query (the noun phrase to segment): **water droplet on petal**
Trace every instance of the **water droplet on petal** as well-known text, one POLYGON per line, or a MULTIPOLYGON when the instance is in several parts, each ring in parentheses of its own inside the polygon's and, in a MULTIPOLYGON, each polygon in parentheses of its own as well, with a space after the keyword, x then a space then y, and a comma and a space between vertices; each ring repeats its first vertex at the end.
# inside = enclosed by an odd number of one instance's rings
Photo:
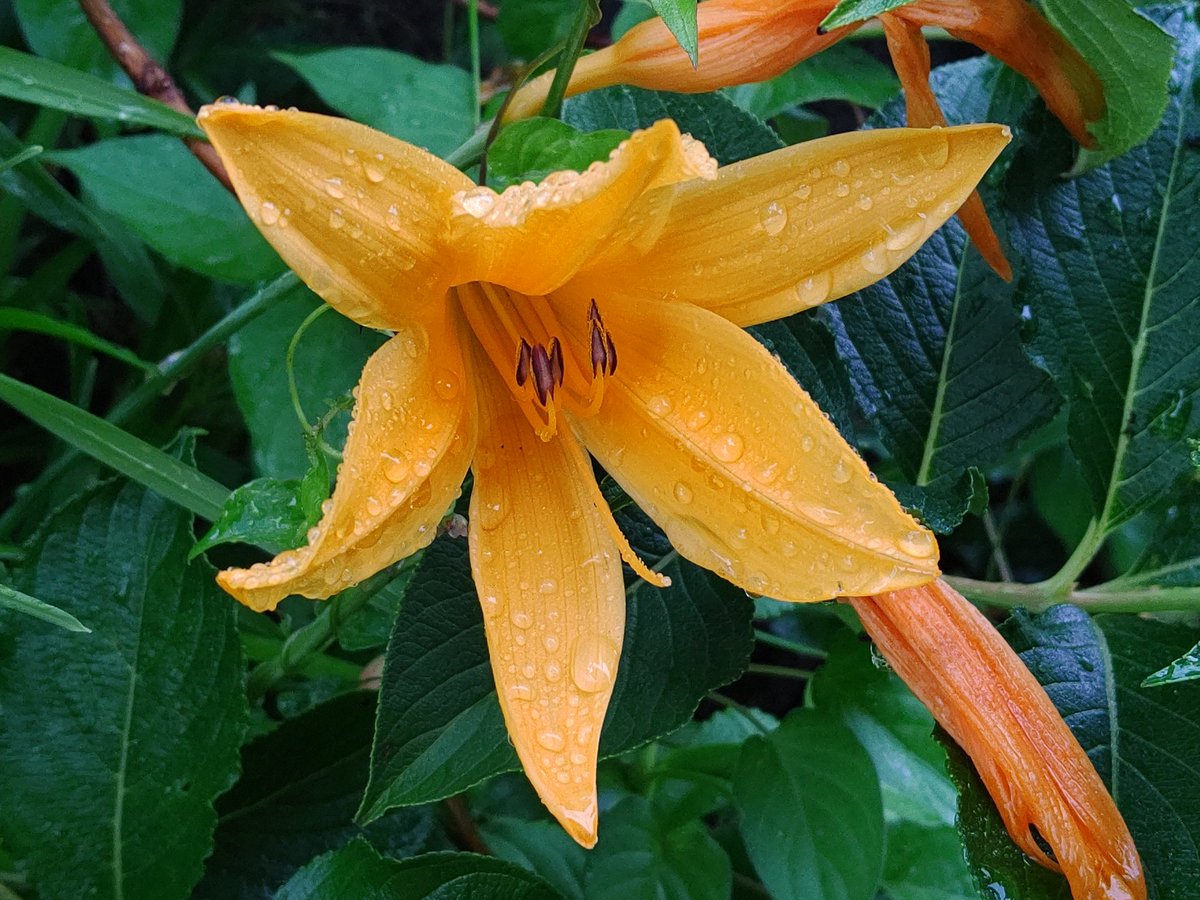
POLYGON ((895 225, 886 227, 887 235, 885 242, 886 249, 894 252, 906 250, 923 238, 926 232, 926 223, 924 217, 918 217, 895 225))
POLYGON ((651 397, 647 404, 650 411, 655 415, 661 417, 665 416, 671 412, 672 408, 671 400, 667 397, 662 395, 656 395, 651 397))
POLYGON ((835 195, 840 198, 843 198, 848 196, 850 192, 850 188, 849 184, 843 182, 838 184, 835 190, 835 195))
POLYGON ((719 460, 729 463, 735 462, 740 459, 744 451, 744 441, 739 435, 733 432, 728 432, 715 440, 712 445, 712 452, 719 460))
POLYGON ((693 431, 698 431, 705 427, 709 422, 711 417, 709 411, 703 408, 693 411, 687 420, 686 424, 687 428, 693 431))
POLYGON ((279 221, 280 215, 279 210, 275 203, 268 201, 262 203, 260 210, 260 217, 263 224, 267 226, 273 225, 279 221))
POLYGON ((403 482, 408 474, 409 468, 406 460, 401 457, 395 456, 388 454, 384 454, 384 463, 383 472, 386 479, 391 482, 398 483, 403 482))
POLYGON ((846 484, 851 479, 851 472, 844 459, 838 459, 831 473, 831 478, 835 484, 846 484))
POLYGON ((692 489, 685 483, 681 481, 676 483, 673 489, 673 495, 678 502, 685 505, 691 502, 694 495, 692 489))
POLYGON ((890 262, 887 257, 885 252, 878 248, 873 248, 866 251, 862 258, 862 264, 864 269, 868 272, 875 275, 882 275, 887 273, 890 267, 890 262))
POLYGON ((435 374, 434 383, 434 389, 438 396, 445 400, 450 400, 457 396, 460 386, 460 381, 457 373, 449 369, 442 369, 435 374))
POLYGON ((340 208, 336 208, 331 211, 329 218, 329 225, 333 230, 338 230, 345 226, 345 219, 342 211, 340 208))
POLYGON ((385 179, 388 166, 382 154, 377 152, 371 159, 364 160, 363 167, 365 173, 369 181, 373 183, 380 183, 385 179))
POLYGON ((769 236, 776 236, 786 227, 788 219, 787 211, 780 203, 772 201, 762 212, 761 225, 769 236))
POLYGON ((365 504, 367 513, 371 516, 377 516, 383 511, 383 506, 380 500, 373 496, 369 496, 367 499, 365 504))
POLYGON ((572 655, 572 678, 579 689, 588 693, 596 693, 608 690, 613 683, 619 658, 619 652, 615 644, 607 638, 598 634, 579 636, 575 642, 572 655))
POLYGON ((927 170, 937 170, 943 168, 948 161, 950 149, 949 140, 942 129, 935 127, 929 131, 927 136, 920 149, 919 154, 927 170))
POLYGON ((508 691, 508 695, 510 699, 529 702, 533 699, 534 693, 532 686, 524 683, 518 683, 511 686, 508 691))
POLYGON ((537 736, 538 743, 544 748, 552 752, 558 752, 565 748, 565 741, 563 737, 560 733, 551 731, 542 731, 537 736))
POLYGON ((810 198, 812 191, 811 185, 803 184, 796 189, 793 195, 795 198, 802 202, 806 201, 810 198))
POLYGON ((325 191, 331 197, 335 199, 341 199, 345 197, 345 192, 342 179, 335 177, 325 179, 324 183, 325 191))
POLYGON ((552 594, 557 590, 558 586, 556 580, 548 578, 541 581, 538 588, 539 592, 545 594, 552 594))
POLYGON ((935 553, 937 548, 936 540, 931 532, 923 529, 909 531, 898 542, 899 549, 906 554, 917 559, 927 559, 935 553))
POLYGON ((832 164, 831 171, 834 175, 840 178, 843 178, 850 174, 851 168, 848 162, 843 159, 839 159, 832 164))
POLYGON ((827 271, 816 273, 802 280, 796 287, 797 299, 803 308, 819 305, 827 300, 830 294, 832 286, 832 274, 827 271))
POLYGON ((526 610, 514 610, 511 615, 512 622, 517 628, 526 629, 532 626, 533 622, 531 615, 526 610))
POLYGON ((398 207, 394 204, 390 204, 386 212, 385 221, 388 228, 393 231, 398 231, 402 228, 402 223, 398 207))

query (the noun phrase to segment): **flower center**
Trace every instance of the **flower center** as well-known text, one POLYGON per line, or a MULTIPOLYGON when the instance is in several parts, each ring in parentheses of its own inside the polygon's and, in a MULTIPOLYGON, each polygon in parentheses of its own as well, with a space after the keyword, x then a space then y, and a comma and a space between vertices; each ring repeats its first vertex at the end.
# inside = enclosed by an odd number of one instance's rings
POLYGON ((613 338, 606 328, 594 298, 586 312, 586 329, 564 327, 558 317, 563 305, 550 297, 524 295, 491 283, 473 282, 453 289, 472 331, 539 436, 547 441, 557 433, 558 410, 564 408, 579 416, 593 416, 602 401, 605 378, 616 373, 617 353, 613 338))

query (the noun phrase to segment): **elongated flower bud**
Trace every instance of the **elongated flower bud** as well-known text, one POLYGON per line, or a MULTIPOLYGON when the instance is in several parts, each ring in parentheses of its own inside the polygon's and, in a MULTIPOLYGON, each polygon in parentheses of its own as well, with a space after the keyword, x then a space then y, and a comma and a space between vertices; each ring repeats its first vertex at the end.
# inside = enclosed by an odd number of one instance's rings
POLYGON ((1036 679, 990 623, 967 601, 940 579, 928 585, 851 601, 866 629, 890 664, 971 758, 999 810, 1011 837, 1023 851, 1044 866, 1065 873, 1076 899, 1145 900, 1147 893, 1140 859, 1127 828, 1099 775, 1036 679), (1053 849, 1053 859, 1039 845, 1033 830, 1053 849))
MULTIPOLYGON (((609 47, 578 59, 565 95, 569 96, 618 84, 627 84, 649 89, 689 93, 707 92, 732 85, 771 79, 832 44, 858 26, 850 26, 819 35, 817 26, 833 6, 830 0, 708 0, 698 6, 697 21, 699 54, 696 68, 660 17, 642 22, 609 47)), ((554 76, 551 71, 530 82, 511 100, 505 119, 514 120, 539 114, 554 76)))

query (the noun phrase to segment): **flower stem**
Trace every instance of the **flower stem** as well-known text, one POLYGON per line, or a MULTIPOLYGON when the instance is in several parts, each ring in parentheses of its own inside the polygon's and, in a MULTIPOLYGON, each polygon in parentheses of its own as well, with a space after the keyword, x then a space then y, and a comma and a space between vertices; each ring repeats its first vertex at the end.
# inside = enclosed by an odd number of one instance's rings
POLYGON ((472 106, 473 126, 478 127, 481 119, 480 96, 481 67, 480 60, 479 19, 478 0, 468 0, 467 9, 468 38, 470 54, 473 97, 472 106))
MULTIPOLYGON (((188 346, 167 356, 157 367, 157 372, 110 410, 105 419, 114 424, 124 424, 156 400, 174 383, 191 373, 210 352, 251 321, 288 295, 299 283, 294 273, 286 272, 269 283, 198 337, 188 346)), ((44 469, 40 476, 23 490, 0 518, 0 536, 10 536, 28 514, 32 506, 80 457, 80 451, 70 447, 44 469)))
POLYGON ((765 735, 770 733, 769 729, 755 716, 750 708, 720 693, 713 691, 707 695, 708 699, 721 706, 735 711, 749 722, 756 730, 765 735))
POLYGON ((827 658, 827 653, 824 649, 798 641, 782 637, 761 629, 755 629, 754 634, 756 641, 770 646, 789 651, 798 655, 816 657, 822 659, 827 658))
POLYGON ((1132 612, 1200 611, 1200 587, 1167 587, 1149 586, 1137 588, 1108 590, 1103 586, 1078 590, 1068 590, 1064 595, 1057 588, 1053 580, 1031 584, 988 582, 953 576, 943 576, 944 580, 961 593, 973 600, 1004 608, 1022 606, 1036 612, 1062 602, 1071 603, 1091 612, 1132 612))
POLYGON ((572 73, 584 46, 588 32, 599 20, 596 4, 593 0, 586 0, 579 4, 578 12, 565 46, 559 58, 557 67, 542 112, 543 116, 556 118, 560 116, 563 99, 572 73))
POLYGON ((802 681, 806 681, 811 678, 812 673, 808 671, 786 666, 755 663, 751 663, 747 668, 746 673, 783 678, 802 681))
POLYGON ((286 371, 290 396, 292 404, 302 429, 311 434, 314 430, 303 409, 295 376, 295 354, 299 341, 310 326, 331 307, 326 304, 321 304, 308 314, 295 331, 288 345, 285 358, 286 371))
POLYGON ((1080 575, 1091 562, 1099 551, 1108 533, 1098 518, 1092 518, 1080 542, 1064 565, 1054 576, 1042 583, 1045 592, 1053 597, 1063 597, 1072 592, 1080 575))

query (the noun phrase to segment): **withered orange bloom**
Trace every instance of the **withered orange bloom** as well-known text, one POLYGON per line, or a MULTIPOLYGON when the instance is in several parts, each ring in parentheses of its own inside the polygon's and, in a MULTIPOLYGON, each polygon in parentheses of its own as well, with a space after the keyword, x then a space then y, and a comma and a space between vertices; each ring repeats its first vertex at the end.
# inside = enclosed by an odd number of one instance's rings
MULTIPOLYGON (((820 34, 817 26, 836 5, 835 0, 708 0, 697 7, 698 66, 693 68, 687 55, 659 17, 639 24, 610 46, 579 59, 566 92, 568 96, 621 83, 650 89, 694 93, 773 78, 854 31, 861 23, 820 34)), ((1078 142, 1088 147, 1095 144, 1086 126, 1104 113, 1102 84, 1081 55, 1027 0, 921 0, 880 15, 897 73, 906 92, 908 125, 926 127, 945 124, 945 118, 929 86, 929 53, 919 28, 936 25, 994 55, 1028 78, 1078 142)), ((985 260, 1007 281, 1012 272, 978 195, 974 195, 958 215, 985 260)), ((539 114, 554 74, 549 72, 530 82, 513 97, 505 116, 511 120, 539 114)))
POLYGON ((1037 680, 987 619, 948 584, 940 580, 923 586, 850 600, 869 634, 893 668, 971 758, 999 810, 1010 836, 1024 852, 1046 867, 1065 873, 1075 898, 1108 898, 1112 900, 1145 900, 1147 891, 1140 859, 1124 821, 1097 772, 1037 680), (1035 840, 1033 828, 1053 851, 1052 859, 1035 840))
POLYGON ((738 326, 780 317, 852 292, 895 269, 961 204, 1009 138, 1002 126, 864 132, 813 142, 721 168, 669 119, 634 134, 605 161, 497 193, 416 147, 343 119, 232 104, 206 106, 199 117, 250 216, 291 267, 327 302, 361 325, 395 332, 364 368, 337 486, 306 546, 247 569, 221 572, 221 586, 254 610, 272 609, 287 594, 325 598, 427 545, 471 467, 470 552, 500 704, 524 770, 550 810, 581 844, 595 843, 597 744, 617 669, 624 629, 623 559, 652 584, 666 583, 633 555, 597 488, 588 451, 663 528, 681 554, 746 589, 797 602, 871 593, 924 583, 938 574, 935 538, 906 514, 778 361, 738 326))

